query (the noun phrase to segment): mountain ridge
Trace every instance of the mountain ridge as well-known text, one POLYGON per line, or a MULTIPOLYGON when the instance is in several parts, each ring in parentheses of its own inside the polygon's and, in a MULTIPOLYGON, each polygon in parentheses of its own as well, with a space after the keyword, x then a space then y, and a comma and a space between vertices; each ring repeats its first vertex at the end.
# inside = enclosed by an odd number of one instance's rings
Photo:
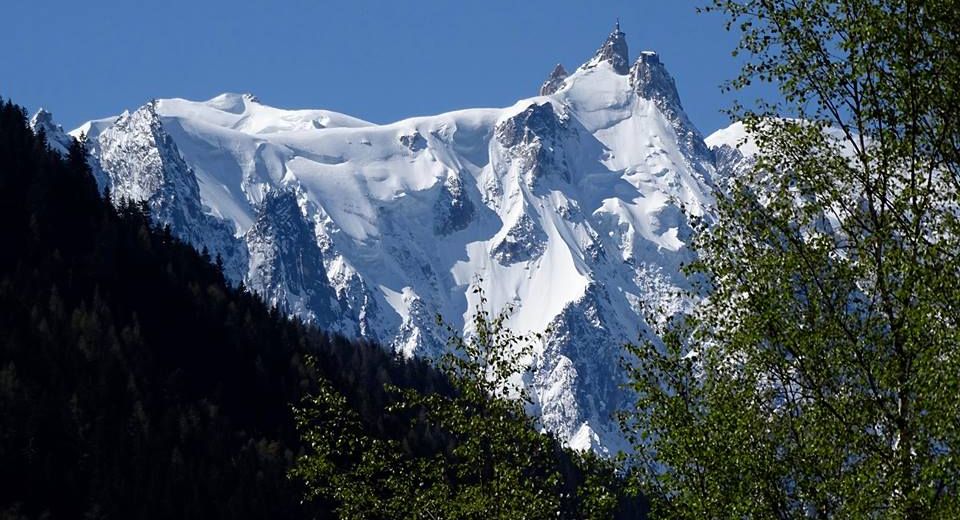
MULTIPOLYGON (((577 448, 611 452, 625 447, 611 415, 626 401, 619 364, 622 343, 637 340, 646 328, 643 316, 656 307, 669 314, 690 304, 678 293, 687 286, 678 266, 692 258, 685 242, 691 230, 686 215, 703 216, 709 209, 716 170, 714 153, 683 111, 675 82, 657 55, 648 51, 629 64, 625 36, 618 25, 596 55, 572 74, 551 74, 550 94, 523 99, 506 108, 468 109, 377 125, 334 112, 318 110, 287 111, 268 107, 249 95, 225 94, 201 103, 178 99, 151 101, 161 135, 154 142, 170 143, 168 164, 177 166, 152 172, 150 182, 159 183, 173 172, 195 178, 197 189, 153 200, 158 216, 180 236, 221 256, 230 279, 276 297, 274 303, 336 331, 371 338, 404 355, 436 356, 444 350, 444 337, 434 324, 437 314, 462 327, 475 303, 467 288, 481 283, 495 312, 508 304, 517 308, 509 325, 520 331, 552 330, 531 361, 533 406, 544 427, 577 448), (292 288, 263 274, 276 271, 254 245, 265 243, 258 219, 272 220, 267 202, 279 190, 296 202, 304 224, 296 227, 300 244, 283 246, 289 251, 318 249, 323 268, 311 273, 283 268, 311 279, 292 288), (306 308, 308 285, 313 294, 326 294, 324 309, 306 308), (194 218, 163 217, 179 205, 190 207, 194 218), (313 230, 314 240, 307 243, 303 230, 313 230)), ((144 144, 125 154, 127 163, 140 162, 160 149, 143 131, 118 130, 130 115, 84 124, 71 134, 86 133, 94 164, 111 192, 138 197, 120 188, 134 176, 115 164, 123 158, 110 153, 127 139, 144 144)))

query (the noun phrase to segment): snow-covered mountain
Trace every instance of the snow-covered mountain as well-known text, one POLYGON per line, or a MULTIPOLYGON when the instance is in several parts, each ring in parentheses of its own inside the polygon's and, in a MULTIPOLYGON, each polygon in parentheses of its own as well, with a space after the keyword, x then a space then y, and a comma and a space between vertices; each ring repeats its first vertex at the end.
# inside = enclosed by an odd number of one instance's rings
POLYGON ((626 403, 619 363, 624 342, 636 340, 645 330, 643 315, 666 316, 689 304, 677 291, 686 286, 678 266, 690 260, 688 215, 702 216, 709 206, 716 172, 715 154, 683 111, 675 82, 656 53, 644 52, 631 62, 619 25, 590 60, 569 74, 558 65, 537 95, 505 108, 471 109, 377 125, 330 111, 273 109, 250 95, 224 94, 203 102, 161 98, 117 117, 87 123, 71 134, 85 133, 99 181, 118 198, 145 199, 158 219, 188 241, 221 257, 229 278, 261 292, 268 301, 335 331, 372 338, 403 354, 434 356, 444 349, 444 336, 434 323, 436 314, 464 326, 477 302, 470 284, 482 284, 494 312, 509 304, 516 307, 509 325, 517 331, 551 331, 533 359, 529 384, 542 425, 577 448, 604 450, 624 447, 611 413, 626 403))
POLYGON ((66 157, 71 143, 71 138, 63 129, 60 125, 56 124, 51 113, 43 108, 40 108, 31 118, 29 122, 31 128, 36 135, 44 135, 50 148, 60 154, 66 157))

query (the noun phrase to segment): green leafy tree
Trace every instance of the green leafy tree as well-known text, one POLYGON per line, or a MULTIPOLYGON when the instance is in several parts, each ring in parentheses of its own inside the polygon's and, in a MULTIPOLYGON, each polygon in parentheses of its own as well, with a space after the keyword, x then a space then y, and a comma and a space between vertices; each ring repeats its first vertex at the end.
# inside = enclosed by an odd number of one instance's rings
POLYGON ((346 519, 357 518, 404 518, 409 508, 405 502, 413 488, 403 482, 412 476, 412 469, 400 456, 401 450, 398 442, 384 441, 369 435, 358 414, 350 408, 345 398, 328 384, 322 382, 318 391, 301 406, 293 409, 303 442, 310 451, 310 455, 300 457, 290 475, 306 484, 306 499, 310 501, 329 501, 336 505, 339 516, 346 519))
POLYGON ((454 388, 453 396, 406 392, 400 407, 423 410, 422 420, 437 427, 452 437, 452 449, 442 455, 445 460, 436 466, 445 467, 450 486, 431 487, 432 502, 449 506, 444 508, 444 518, 538 518, 548 515, 556 517, 561 509, 562 479, 556 468, 557 444, 554 439, 537 431, 533 422, 525 413, 524 406, 531 401, 521 380, 535 343, 542 340, 541 334, 517 335, 506 326, 511 310, 509 306, 493 317, 486 309, 487 301, 478 285, 473 290, 480 300, 472 320, 472 332, 465 337, 438 317, 438 324, 448 331, 448 352, 441 357, 438 367, 450 378, 454 388))
POLYGON ((302 436, 310 451, 299 459, 292 475, 306 482, 309 500, 331 500, 343 518, 477 519, 612 518, 626 492, 612 465, 591 454, 573 454, 552 437, 540 432, 524 408, 530 401, 522 381, 535 344, 543 338, 538 334, 516 335, 507 326, 511 308, 492 316, 486 309, 488 303, 480 288, 474 289, 480 300, 466 336, 438 318, 438 324, 449 333, 449 350, 437 363, 452 385, 448 392, 424 392, 412 389, 392 388, 395 399, 387 408, 398 417, 407 419, 404 429, 433 432, 439 442, 435 449, 418 450, 405 445, 402 438, 383 439, 371 435, 343 397, 325 387, 305 405, 294 410, 302 436))
POLYGON ((758 102, 753 110, 733 107, 760 149, 749 170, 733 178, 718 195, 716 223, 698 233, 699 262, 691 266, 703 302, 689 315, 675 317, 658 331, 662 340, 630 347, 630 371, 638 397, 636 409, 624 415, 623 425, 637 446, 637 464, 658 516, 684 518, 955 518, 960 510, 960 335, 960 229, 957 209, 960 196, 960 8, 955 1, 889 0, 716 0, 705 10, 721 12, 742 36, 738 50, 747 64, 729 87, 743 90, 753 82, 772 82, 780 89, 780 101, 758 102))

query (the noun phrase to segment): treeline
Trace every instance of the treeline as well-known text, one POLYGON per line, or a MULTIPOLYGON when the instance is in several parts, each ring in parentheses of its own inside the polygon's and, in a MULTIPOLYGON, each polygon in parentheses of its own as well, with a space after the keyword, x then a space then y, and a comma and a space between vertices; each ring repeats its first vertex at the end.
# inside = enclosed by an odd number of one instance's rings
MULTIPOLYGON (((407 396, 455 396, 450 379, 423 361, 397 359, 376 345, 331 336, 281 314, 241 287, 230 287, 213 260, 153 225, 143 205, 128 203, 115 208, 98 193, 81 143, 74 143, 65 159, 49 150, 43 136, 32 134, 22 107, 0 100, 0 459, 0 518, 335 518, 344 504, 336 495, 313 492, 290 473, 298 460, 312 460, 297 430, 291 405, 309 404, 309 396, 335 394, 340 412, 358 420, 361 436, 389 442, 406 461, 451 452, 471 439, 423 422, 422 400, 406 401, 407 396)), ((554 442, 526 432, 522 439, 502 438, 502 442, 546 442, 551 448, 540 461, 563 480, 548 489, 573 491, 585 482, 603 481, 624 515, 636 511, 640 503, 626 499, 626 488, 608 465, 569 453, 554 442)), ((348 472, 365 454, 358 452, 338 460, 348 472)), ((567 516, 577 516, 577 502, 568 500, 567 516)), ((456 472, 441 472, 439 477, 455 484, 456 472)), ((343 438, 347 432, 330 429, 329 436, 343 438)), ((525 482, 536 493, 541 483, 525 482)))

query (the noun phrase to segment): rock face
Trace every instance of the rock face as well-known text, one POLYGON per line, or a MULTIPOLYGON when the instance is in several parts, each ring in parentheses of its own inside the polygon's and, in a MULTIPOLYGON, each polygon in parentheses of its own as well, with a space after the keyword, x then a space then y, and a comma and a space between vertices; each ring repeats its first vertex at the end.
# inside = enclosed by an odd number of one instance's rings
POLYGON ((538 259, 544 252, 546 243, 548 238, 540 225, 525 213, 521 213, 517 220, 494 246, 491 251, 491 256, 506 267, 519 262, 527 262, 538 259))
POLYGON ((687 154, 700 156, 707 160, 711 159, 711 152, 704 142, 704 137, 689 119, 682 107, 675 80, 662 63, 656 52, 646 51, 641 53, 634 65, 630 68, 629 75, 630 83, 637 94, 656 103, 659 110, 667 117, 678 136, 682 147, 687 154))
POLYGON ((113 197, 147 201, 156 219, 190 242, 222 256, 230 279, 247 284, 275 305, 333 331, 370 338, 403 355, 436 356, 445 350, 445 335, 434 323, 437 314, 469 334, 471 315, 479 301, 469 287, 481 283, 491 312, 514 307, 508 326, 519 332, 551 330, 530 361, 531 374, 526 382, 535 401, 531 409, 544 426, 577 448, 607 451, 625 446, 612 414, 629 402, 619 365, 623 342, 636 341, 646 328, 643 316, 659 308, 668 315, 691 304, 676 294, 687 285, 678 267, 690 260, 688 215, 703 217, 709 209, 716 171, 713 154, 683 112, 675 83, 656 55, 644 52, 631 67, 624 35, 617 26, 595 57, 568 76, 558 67, 540 96, 501 109, 472 109, 378 125, 324 110, 284 110, 266 106, 248 95, 225 94, 204 102, 175 99, 157 100, 121 117, 84 124, 95 166, 102 171, 113 197))
POLYGON ((459 173, 447 177, 441 188, 441 193, 436 202, 434 214, 434 232, 438 235, 445 236, 467 228, 475 214, 475 207, 468 196, 462 178, 467 173, 459 173))
POLYGON ((659 107, 668 107, 682 109, 675 81, 660 61, 659 56, 653 51, 643 51, 629 71, 630 83, 638 94, 657 103, 659 107))
POLYGON ((402 144, 412 152, 417 152, 426 148, 427 146, 427 142, 423 136, 417 132, 412 133, 414 134, 400 136, 399 139, 402 144))
POLYGON ((757 146, 742 122, 736 122, 728 127, 716 131, 705 139, 705 143, 709 146, 715 157, 717 189, 728 190, 733 178, 744 173, 754 166, 757 146))
POLYGON ((565 119, 557 114, 551 102, 531 105, 521 112, 497 125, 495 133, 496 140, 504 149, 504 163, 514 163, 525 172, 524 181, 531 185, 535 180, 546 175, 558 175, 568 180, 570 179, 563 141, 573 137, 565 119))
POLYGON ((539 95, 544 96, 552 94, 556 92, 563 85, 563 81, 567 78, 568 74, 562 64, 557 64, 547 79, 540 88, 539 95))
POLYGON ((38 135, 43 134, 46 138, 49 148, 63 156, 66 156, 70 147, 73 139, 64 131, 62 127, 54 122, 53 114, 41 107, 36 114, 29 121, 30 126, 34 133, 38 135))
POLYGON ((246 243, 249 253, 248 286, 263 296, 267 302, 299 316, 324 328, 331 328, 345 311, 342 307, 328 279, 321 249, 317 243, 312 222, 307 221, 302 214, 294 191, 277 190, 268 194, 261 203, 256 221, 246 235, 246 243))
POLYGON ((170 226, 174 233, 199 249, 207 248, 213 258, 220 256, 227 278, 235 282, 242 280, 246 270, 246 251, 239 239, 234 236, 233 225, 205 212, 196 177, 192 169, 183 159, 176 144, 164 128, 156 111, 156 102, 151 102, 132 113, 125 113, 112 125, 97 136, 93 156, 96 160, 98 169, 106 173, 113 200, 117 202, 125 200, 146 202, 155 220, 162 225, 170 226))
POLYGON ((561 125, 551 102, 541 104, 532 104, 523 111, 516 115, 509 118, 496 128, 496 140, 507 149, 521 145, 529 145, 547 140, 555 139, 561 125))

